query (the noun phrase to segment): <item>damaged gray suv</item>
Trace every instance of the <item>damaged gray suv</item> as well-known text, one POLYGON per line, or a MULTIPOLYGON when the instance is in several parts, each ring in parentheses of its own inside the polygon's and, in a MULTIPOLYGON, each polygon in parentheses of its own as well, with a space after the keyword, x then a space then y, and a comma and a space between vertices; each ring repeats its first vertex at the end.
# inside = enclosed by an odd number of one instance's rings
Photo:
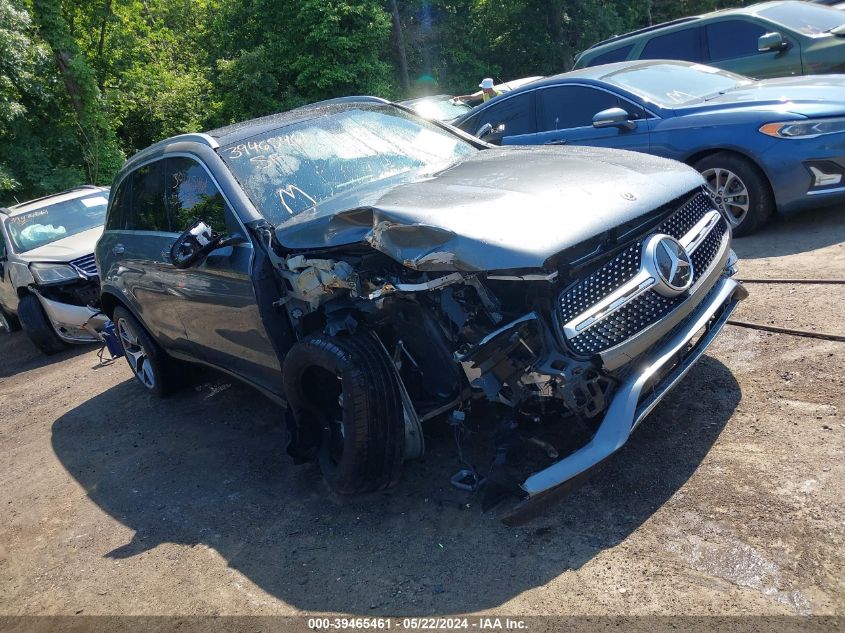
POLYGON ((481 491, 488 506, 512 499, 504 518, 514 523, 526 518, 623 445, 633 430, 701 355, 747 292, 735 281, 730 226, 709 196, 699 173, 680 163, 634 153, 586 147, 492 147, 453 128, 419 118, 407 109, 373 98, 345 98, 211 131, 170 138, 131 157, 114 182, 104 233, 95 251, 102 278, 102 309, 112 317, 132 371, 144 388, 161 395, 174 387, 175 363, 186 360, 212 365, 255 386, 289 409, 290 453, 299 461, 317 461, 331 489, 343 495, 378 490, 396 483, 404 461, 422 456, 425 424, 453 426, 461 468, 450 480, 458 488, 481 491))

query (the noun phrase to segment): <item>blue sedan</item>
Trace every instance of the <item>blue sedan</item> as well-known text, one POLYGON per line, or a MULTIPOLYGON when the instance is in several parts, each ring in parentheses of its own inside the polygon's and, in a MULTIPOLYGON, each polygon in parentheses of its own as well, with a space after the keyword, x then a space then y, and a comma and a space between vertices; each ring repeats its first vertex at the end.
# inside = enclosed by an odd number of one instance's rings
POLYGON ((735 236, 750 234, 764 225, 775 210, 784 213, 831 204, 845 204, 845 75, 806 76, 758 81, 711 67, 686 62, 658 60, 625 62, 589 68, 548 78, 493 99, 456 120, 453 124, 494 144, 557 144, 594 145, 639 151, 680 160, 696 167, 704 176, 716 202, 731 221, 735 236))

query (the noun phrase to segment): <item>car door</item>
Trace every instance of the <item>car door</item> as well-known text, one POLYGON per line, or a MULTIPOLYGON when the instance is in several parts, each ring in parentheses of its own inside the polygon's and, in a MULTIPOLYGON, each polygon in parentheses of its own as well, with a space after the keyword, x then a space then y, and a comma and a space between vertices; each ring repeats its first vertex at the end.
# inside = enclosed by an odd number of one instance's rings
POLYGON ((462 124, 461 128, 471 134, 477 135, 487 123, 491 126, 490 132, 480 137, 486 142, 499 145, 505 143, 519 143, 516 139, 536 132, 536 124, 533 91, 529 91, 505 96, 495 100, 478 114, 462 124))
POLYGON ((706 56, 704 40, 704 27, 697 26, 680 29, 666 34, 653 36, 646 42, 637 58, 645 60, 652 59, 665 59, 686 61, 702 63, 706 63, 706 56))
POLYGON ((196 219, 203 220, 222 236, 238 234, 244 238, 243 242, 215 250, 197 264, 178 272, 179 302, 175 305, 190 341, 198 358, 236 374, 273 391, 279 391, 280 363, 262 323, 252 281, 253 247, 248 234, 225 199, 211 173, 199 160, 185 156, 167 158, 166 167, 166 195, 168 210, 175 233, 180 233, 190 227, 196 219))
MULTIPOLYGON (((626 149, 634 151, 648 152, 650 147, 648 116, 643 108, 603 88, 578 84, 542 87, 535 90, 538 132, 527 139, 532 144, 563 144, 590 145, 626 149), (594 115, 612 108, 620 108, 628 112, 628 125, 594 128, 593 121, 594 115)), ((510 138, 504 141, 510 144, 510 138)))
POLYGON ((717 21, 705 26, 706 40, 710 65, 750 77, 763 78, 802 74, 802 69, 800 44, 785 32, 765 23, 760 23, 749 20, 736 18, 717 21), (758 51, 758 41, 761 35, 778 30, 789 44, 788 48, 782 51, 758 51))
POLYGON ((101 267, 102 282, 117 288, 152 335, 166 350, 190 354, 192 350, 183 325, 174 306, 180 301, 179 272, 167 257, 170 247, 178 235, 172 229, 165 201, 165 162, 162 157, 146 163, 126 176, 115 189, 103 235, 97 245, 98 263, 101 267))

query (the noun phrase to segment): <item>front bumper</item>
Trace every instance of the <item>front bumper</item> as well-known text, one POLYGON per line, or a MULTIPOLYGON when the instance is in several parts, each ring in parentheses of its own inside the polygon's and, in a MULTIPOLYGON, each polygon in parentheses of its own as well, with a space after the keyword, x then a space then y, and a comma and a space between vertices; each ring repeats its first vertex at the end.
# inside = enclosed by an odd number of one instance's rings
POLYGON ((30 288, 38 297, 41 304, 57 335, 64 341, 70 343, 85 343, 102 342, 98 332, 102 330, 108 318, 105 314, 87 306, 81 306, 64 303, 46 297, 36 289, 30 288))
POLYGON ((518 525, 532 518, 548 503, 567 493, 593 469, 623 446, 637 426, 666 394, 682 379, 704 352, 724 325, 738 304, 748 293, 742 285, 724 274, 693 313, 679 326, 675 332, 639 361, 639 367, 617 389, 598 429, 590 442, 582 448, 545 469, 528 477, 521 486, 525 494, 524 499, 502 517, 508 525, 518 525))

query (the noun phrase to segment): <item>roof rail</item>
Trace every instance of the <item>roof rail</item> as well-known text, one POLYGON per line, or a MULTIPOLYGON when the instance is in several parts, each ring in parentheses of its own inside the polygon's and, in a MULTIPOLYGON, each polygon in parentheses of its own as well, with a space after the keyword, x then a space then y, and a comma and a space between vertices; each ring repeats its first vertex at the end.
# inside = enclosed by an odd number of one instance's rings
POLYGON ((219 145, 216 139, 205 133, 186 133, 165 139, 154 144, 154 146, 166 143, 170 143, 184 141, 191 141, 201 143, 206 145, 212 149, 218 149, 219 145))
POLYGON ((8 215, 11 211, 23 206, 49 199, 57 196, 76 191, 87 189, 94 189, 98 190, 104 187, 91 184, 83 184, 61 191, 49 194, 33 199, 25 201, 7 208, 5 210, 8 215))
POLYGON ((0 214, 9 215, 10 215, 10 211, 8 208, 4 207, 0 207, 0 214))
POLYGON ((590 50, 609 43, 614 43, 649 32, 680 24, 686 23, 698 20, 701 16, 690 16, 643 28, 620 35, 616 35, 594 44, 585 50, 590 50))

